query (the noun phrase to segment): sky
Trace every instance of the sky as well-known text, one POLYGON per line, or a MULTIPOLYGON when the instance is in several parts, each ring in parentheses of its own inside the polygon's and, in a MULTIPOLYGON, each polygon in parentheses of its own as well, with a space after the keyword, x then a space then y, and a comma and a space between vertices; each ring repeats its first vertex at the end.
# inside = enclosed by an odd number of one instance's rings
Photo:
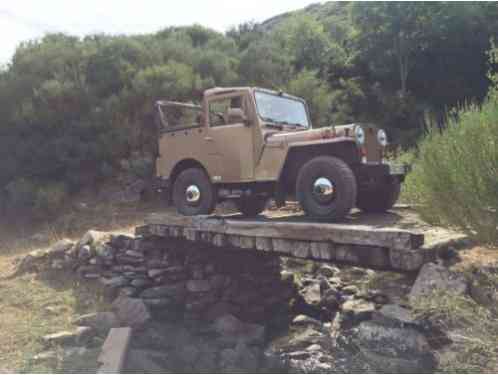
POLYGON ((48 32, 63 32, 80 36, 93 33, 128 34, 153 32, 165 27, 198 23, 222 32, 233 26, 246 21, 261 21, 281 13, 301 8, 320 1, 314 0, 165 0, 17 0, 0 0, 0 65, 9 62, 17 45, 22 41, 41 37, 48 32))

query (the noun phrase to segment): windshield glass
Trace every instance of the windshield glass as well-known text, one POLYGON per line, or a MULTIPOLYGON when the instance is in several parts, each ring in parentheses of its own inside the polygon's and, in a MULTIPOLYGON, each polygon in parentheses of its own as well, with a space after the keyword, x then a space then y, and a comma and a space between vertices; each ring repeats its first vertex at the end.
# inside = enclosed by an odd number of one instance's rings
POLYGON ((260 91, 256 91, 255 96, 258 112, 262 119, 265 121, 281 124, 287 124, 305 127, 309 127, 309 123, 306 108, 303 102, 298 100, 282 96, 272 94, 260 91))

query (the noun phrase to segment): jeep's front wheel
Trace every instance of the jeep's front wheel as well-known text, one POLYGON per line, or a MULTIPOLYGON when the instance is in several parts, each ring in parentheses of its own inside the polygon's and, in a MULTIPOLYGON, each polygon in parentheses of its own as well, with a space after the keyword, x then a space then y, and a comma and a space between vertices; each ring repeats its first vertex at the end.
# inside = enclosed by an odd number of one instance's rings
POLYGON ((253 217, 258 215, 265 210, 267 202, 268 202, 268 198, 255 196, 256 197, 246 197, 235 200, 235 204, 238 210, 245 216, 249 217, 253 217))
POLYGON ((204 171, 198 168, 190 168, 181 172, 176 179, 173 186, 173 202, 178 212, 184 215, 189 216, 205 214, 210 214, 214 210, 216 202, 215 190, 208 177, 204 171))
POLYGON ((378 213, 387 211, 392 208, 398 199, 400 194, 401 182, 397 179, 392 179, 391 181, 380 184, 375 188, 365 189, 360 189, 358 193, 357 203, 356 206, 361 210, 368 213, 378 213))
POLYGON ((346 216, 354 206, 356 202, 357 190, 357 185, 355 176, 350 167, 344 162, 338 158, 327 156, 321 156, 312 159, 302 166, 298 174, 296 185, 296 195, 299 202, 307 215, 322 219, 339 220, 346 216))

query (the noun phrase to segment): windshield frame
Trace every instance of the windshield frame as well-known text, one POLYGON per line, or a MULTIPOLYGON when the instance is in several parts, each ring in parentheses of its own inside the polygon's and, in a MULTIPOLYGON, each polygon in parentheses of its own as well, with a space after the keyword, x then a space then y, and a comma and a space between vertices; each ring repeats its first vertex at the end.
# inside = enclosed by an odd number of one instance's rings
MULTIPOLYGON (((270 121, 268 121, 263 118, 258 107, 258 101, 256 98, 256 93, 259 92, 265 94, 274 96, 278 98, 284 98, 289 100, 293 100, 301 103, 304 107, 307 119, 308 126, 301 126, 297 125, 297 128, 307 129, 308 130, 313 128, 309 111, 309 109, 305 100, 299 97, 294 96, 284 93, 278 93, 274 91, 260 88, 255 88, 253 91, 253 98, 255 103, 257 115, 262 123, 273 123, 270 121)), ((275 124, 281 124, 277 122, 276 122, 275 124)), ((287 124, 282 124, 284 126, 287 124)), ((289 125, 293 126, 294 124, 289 125)))

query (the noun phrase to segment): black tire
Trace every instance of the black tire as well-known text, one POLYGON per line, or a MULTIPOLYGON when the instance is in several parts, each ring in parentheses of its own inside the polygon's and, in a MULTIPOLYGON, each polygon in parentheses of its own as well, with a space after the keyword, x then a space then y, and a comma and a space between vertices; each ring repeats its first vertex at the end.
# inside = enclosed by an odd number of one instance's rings
POLYGON ((345 217, 355 205, 357 193, 357 184, 355 176, 350 167, 343 161, 337 158, 328 156, 321 156, 312 159, 303 165, 298 174, 296 185, 296 195, 299 202, 307 215, 322 219, 339 220, 345 217), (319 178, 324 178, 328 180, 332 183, 334 188, 331 196, 320 200, 314 190, 314 184, 319 178))
POLYGON ((212 213, 216 204, 215 190, 208 177, 202 169, 196 168, 190 168, 181 172, 177 177, 174 183, 173 190, 173 203, 179 213, 188 216, 208 214, 212 213), (200 193, 198 201, 194 202, 189 202, 187 199, 187 189, 191 186, 195 186, 200 193))
POLYGON ((378 213, 385 212, 392 208, 398 199, 400 194, 401 182, 397 179, 393 179, 372 189, 363 189, 359 191, 356 206, 361 210, 368 213, 378 213))
POLYGON ((259 197, 248 197, 242 198, 235 200, 235 204, 238 210, 245 216, 249 217, 253 217, 258 215, 265 210, 267 202, 268 202, 268 198, 264 197, 259 197))

